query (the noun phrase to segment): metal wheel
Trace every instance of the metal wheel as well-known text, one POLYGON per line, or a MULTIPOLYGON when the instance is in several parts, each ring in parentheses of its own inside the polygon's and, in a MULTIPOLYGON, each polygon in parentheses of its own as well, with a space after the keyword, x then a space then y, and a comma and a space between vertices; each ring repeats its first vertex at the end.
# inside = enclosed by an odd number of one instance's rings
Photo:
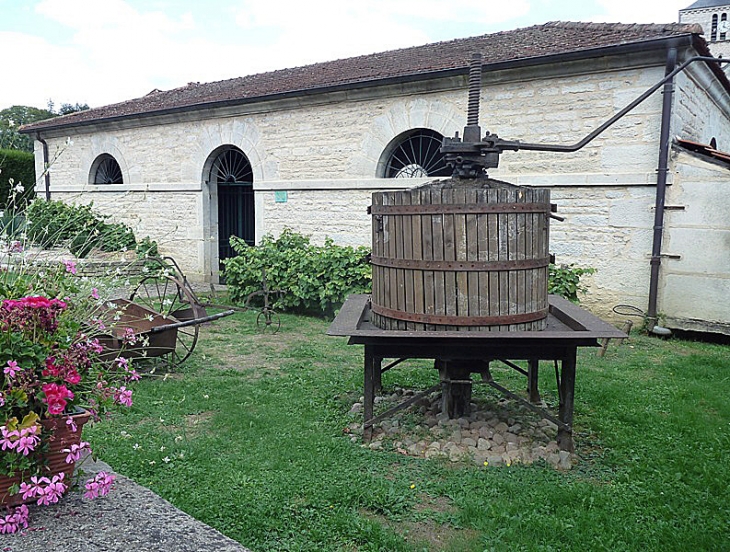
MULTIPOLYGON (((183 322, 206 316, 205 309, 197 303, 191 291, 186 288, 175 276, 162 274, 158 276, 149 276, 142 279, 130 296, 130 300, 160 314, 172 324, 179 322, 183 322)), ((194 324, 176 329, 175 347, 170 354, 169 359, 171 366, 178 366, 190 356, 194 349, 198 339, 199 331, 199 326, 194 324)), ((148 356, 160 356, 168 352, 150 350, 148 356)))
POLYGON ((274 311, 270 309, 265 309, 258 314, 256 320, 256 325, 258 330, 263 333, 270 333, 274 334, 278 332, 281 326, 279 315, 274 311))

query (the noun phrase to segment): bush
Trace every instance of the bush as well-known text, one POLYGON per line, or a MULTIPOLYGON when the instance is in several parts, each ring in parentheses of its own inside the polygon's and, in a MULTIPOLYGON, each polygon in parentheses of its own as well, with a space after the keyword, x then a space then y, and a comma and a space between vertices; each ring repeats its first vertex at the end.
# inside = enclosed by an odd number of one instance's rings
POLYGON ((262 289, 262 275, 266 272, 267 287, 271 290, 282 290, 274 302, 274 308, 288 311, 332 315, 350 293, 368 293, 371 287, 371 270, 367 256, 370 249, 363 247, 338 246, 328 237, 323 246, 312 245, 307 237, 287 229, 276 239, 270 236, 264 237, 259 246, 250 246, 243 240, 234 236, 230 242, 237 256, 224 261, 224 275, 232 301, 245 305, 248 295, 262 289))
POLYGON ((549 277, 548 292, 551 294, 557 294, 575 303, 579 302, 578 294, 586 292, 586 288, 580 284, 580 280, 583 275, 593 274, 596 270, 593 268, 579 268, 574 265, 562 265, 558 267, 552 263, 549 267, 549 277))
POLYGON ((35 176, 35 168, 34 155, 28 152, 15 150, 0 149, 0 211, 10 207, 24 208, 34 196, 35 176), (12 200, 13 188, 22 183, 23 191, 12 200))
POLYGON ((94 213, 93 204, 85 205, 70 205, 60 201, 35 201, 27 209, 26 233, 29 240, 46 248, 67 245, 73 254, 81 258, 86 257, 95 246, 106 252, 135 249, 137 244, 133 231, 129 226, 119 223, 107 223, 105 218, 94 213))
POLYGON ((92 205, 70 205, 60 201, 35 201, 26 210, 27 220, 26 232, 29 240, 45 248, 53 247, 68 243, 75 239, 78 247, 80 239, 76 237, 82 233, 89 234, 98 229, 103 220, 98 218, 92 211, 92 205))

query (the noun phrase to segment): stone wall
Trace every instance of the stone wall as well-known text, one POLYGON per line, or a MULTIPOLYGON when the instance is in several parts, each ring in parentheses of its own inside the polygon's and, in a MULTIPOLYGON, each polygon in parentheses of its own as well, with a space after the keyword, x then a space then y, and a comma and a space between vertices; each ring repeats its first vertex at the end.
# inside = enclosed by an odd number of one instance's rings
MULTIPOLYGON (((215 150, 226 143, 240 147, 252 164, 256 196, 256 237, 279 233, 285 226, 309 235, 320 244, 327 235, 342 245, 370 244, 370 218, 366 211, 373 191, 411 186, 421 181, 377 178, 381 157, 388 144, 400 134, 414 128, 429 128, 450 136, 466 124, 466 78, 454 77, 427 82, 312 96, 135 122, 118 122, 78 130, 51 170, 53 198, 86 202, 132 226, 139 237, 147 235, 160 242, 161 253, 173 255, 192 280, 217 280, 217 223, 215 186, 207 182, 206 169, 215 150), (89 171, 95 158, 102 153, 112 153, 122 168, 125 184, 108 186, 89 185, 89 171)), ((559 262, 597 268, 584 303, 603 316, 610 317, 613 304, 628 303, 646 309, 661 112, 661 94, 657 93, 580 151, 570 154, 531 152, 504 153, 499 169, 489 175, 522 185, 548 186, 566 222, 552 224, 551 244, 559 262)), ((595 60, 487 73, 483 78, 481 126, 504 137, 528 142, 575 143, 663 77, 663 55, 657 58, 595 60)), ((730 142, 725 91, 706 85, 713 77, 700 69, 679 81, 673 131, 698 139, 711 135, 730 142)), ((63 143, 65 135, 47 139, 52 148, 63 143)))
POLYGON ((670 326, 691 330, 709 330, 730 334, 730 213, 730 171, 723 165, 683 150, 675 150, 674 155, 678 172, 675 184, 668 189, 667 203, 670 207, 666 214, 664 248, 665 256, 662 260, 662 273, 659 308, 670 326))

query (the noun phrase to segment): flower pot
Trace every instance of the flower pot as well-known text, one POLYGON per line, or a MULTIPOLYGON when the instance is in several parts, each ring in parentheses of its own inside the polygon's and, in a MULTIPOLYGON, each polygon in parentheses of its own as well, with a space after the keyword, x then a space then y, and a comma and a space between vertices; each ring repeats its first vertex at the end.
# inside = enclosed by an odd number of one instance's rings
MULTIPOLYGON (((49 449, 44 456, 46 467, 40 475, 50 478, 64 472, 64 483, 70 487, 76 463, 66 463, 67 453, 62 451, 69 448, 74 444, 80 444, 82 427, 90 418, 90 413, 84 411, 73 415, 43 419, 40 421, 43 431, 44 441, 49 442, 49 449), (78 429, 74 432, 66 422, 70 417, 78 429)), ((25 503, 34 502, 34 497, 23 501, 21 493, 10 495, 10 488, 16 484, 20 484, 22 480, 20 475, 9 477, 0 474, 0 506, 15 506, 25 503)), ((24 473, 26 479, 30 476, 24 473)))

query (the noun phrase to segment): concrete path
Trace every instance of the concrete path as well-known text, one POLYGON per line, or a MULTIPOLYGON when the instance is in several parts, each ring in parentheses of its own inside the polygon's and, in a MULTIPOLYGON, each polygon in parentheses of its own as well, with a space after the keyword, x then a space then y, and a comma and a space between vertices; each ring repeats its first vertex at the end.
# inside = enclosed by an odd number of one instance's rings
MULTIPOLYGON (((241 545, 181 511, 149 490, 122 476, 117 475, 114 490, 108 495, 92 501, 82 499, 82 493, 78 491, 69 493, 58 504, 44 507, 30 506, 31 514, 30 525, 27 530, 11 535, 0 535, 0 552, 214 552, 251 552, 241 545)), ((102 470, 112 471, 108 466, 100 462, 93 463, 85 462, 83 466, 84 471, 89 474, 102 470)))

